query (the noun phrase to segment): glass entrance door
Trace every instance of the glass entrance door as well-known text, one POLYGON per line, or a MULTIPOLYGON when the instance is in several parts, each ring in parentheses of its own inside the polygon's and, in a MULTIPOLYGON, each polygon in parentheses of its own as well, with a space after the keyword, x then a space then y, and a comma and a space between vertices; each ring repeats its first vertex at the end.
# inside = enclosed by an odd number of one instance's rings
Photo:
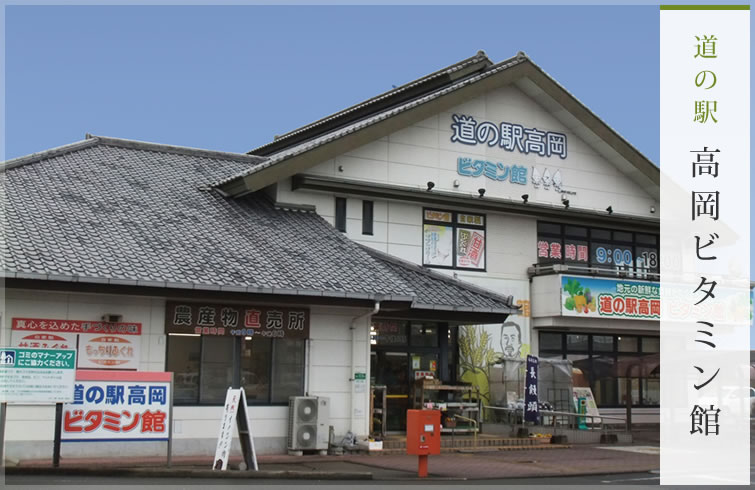
POLYGON ((450 337, 447 325, 438 323, 382 319, 373 321, 370 337, 371 345, 371 384, 386 386, 386 431, 406 431, 406 411, 414 406, 413 393, 415 380, 425 376, 452 381, 456 378, 448 376, 448 365, 441 367, 441 361, 447 363, 448 359, 447 351, 450 337))
POLYGON ((371 371, 375 378, 375 385, 386 385, 387 397, 387 411, 386 430, 391 431, 406 431, 406 411, 410 408, 409 358, 406 352, 377 351, 371 353, 371 371))

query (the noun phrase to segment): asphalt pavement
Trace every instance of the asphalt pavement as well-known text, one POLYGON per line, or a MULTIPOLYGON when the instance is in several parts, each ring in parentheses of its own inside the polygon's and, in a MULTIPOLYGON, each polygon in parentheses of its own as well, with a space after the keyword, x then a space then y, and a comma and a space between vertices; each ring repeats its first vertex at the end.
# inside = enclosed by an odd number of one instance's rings
POLYGON ((469 482, 528 481, 532 479, 555 481, 586 475, 608 475, 609 479, 621 474, 634 474, 652 484, 655 478, 647 473, 659 468, 659 452, 657 446, 611 446, 542 447, 509 451, 489 450, 485 451, 446 453, 429 457, 429 478, 420 480, 417 476, 418 457, 403 454, 331 456, 260 456, 258 472, 231 470, 222 473, 210 470, 212 461, 184 459, 171 468, 140 465, 138 461, 119 460, 63 460, 61 468, 52 468, 48 461, 22 461, 18 466, 7 469, 8 483, 30 481, 63 483, 63 480, 80 484, 115 481, 126 481, 130 483, 160 481, 188 481, 205 485, 222 480, 224 484, 241 483, 252 484, 279 481, 296 481, 304 483, 326 481, 402 483, 425 482, 469 482))
POLYGON ((247 486, 262 485, 319 485, 339 487, 346 485, 351 487, 366 485, 370 486, 419 485, 467 486, 471 483, 497 485, 655 485, 660 482, 657 474, 643 472, 641 473, 631 473, 570 476, 566 477, 530 478, 509 478, 481 480, 434 478, 422 479, 370 480, 284 480, 244 480, 220 478, 198 480, 193 478, 152 478, 138 477, 134 478, 97 476, 82 477, 73 475, 58 476, 48 475, 28 475, 8 476, 5 481, 6 488, 27 488, 31 484, 36 488, 70 486, 96 485, 100 487, 113 487, 121 485, 137 485, 143 488, 156 487, 165 488, 166 485, 181 487, 243 485, 247 486))

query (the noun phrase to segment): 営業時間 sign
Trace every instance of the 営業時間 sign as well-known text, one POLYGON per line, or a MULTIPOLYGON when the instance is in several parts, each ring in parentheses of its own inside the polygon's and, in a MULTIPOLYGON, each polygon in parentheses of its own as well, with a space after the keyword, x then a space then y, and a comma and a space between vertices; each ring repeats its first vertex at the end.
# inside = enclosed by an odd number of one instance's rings
POLYGON ((256 335, 273 338, 306 339, 309 335, 309 310, 305 308, 264 307, 255 305, 232 305, 174 302, 168 302, 166 309, 166 333, 183 333, 226 336, 245 336, 256 335))

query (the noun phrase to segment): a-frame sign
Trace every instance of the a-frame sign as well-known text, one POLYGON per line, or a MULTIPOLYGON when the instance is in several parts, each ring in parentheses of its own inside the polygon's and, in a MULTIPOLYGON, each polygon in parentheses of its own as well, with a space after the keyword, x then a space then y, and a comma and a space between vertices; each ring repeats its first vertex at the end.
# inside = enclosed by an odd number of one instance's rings
POLYGON ((237 426, 244 461, 247 469, 253 468, 256 472, 258 468, 256 455, 247 408, 246 398, 243 388, 234 389, 230 387, 227 392, 216 451, 213 466, 213 470, 223 470, 227 469, 233 438, 234 418, 237 426))

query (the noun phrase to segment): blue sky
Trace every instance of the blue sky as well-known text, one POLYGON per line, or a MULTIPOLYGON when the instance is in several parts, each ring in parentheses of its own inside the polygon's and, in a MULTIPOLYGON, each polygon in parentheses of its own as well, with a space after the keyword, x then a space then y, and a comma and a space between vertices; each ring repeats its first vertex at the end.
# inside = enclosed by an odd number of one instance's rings
POLYGON ((7 159, 81 139, 89 133, 232 151, 246 151, 282 133, 469 56, 483 48, 495 62, 523 51, 656 162, 658 154, 658 7, 352 7, 8 7, 6 12, 6 83, 7 159))
POLYGON ((6 6, 6 111, 5 158, 11 158, 80 140, 86 133, 237 152, 247 151, 285 132, 469 56, 482 48, 496 62, 523 50, 545 70, 653 161, 659 163, 659 10, 652 6, 333 7, 269 6, 204 7, 200 6, 148 7, 6 6))

